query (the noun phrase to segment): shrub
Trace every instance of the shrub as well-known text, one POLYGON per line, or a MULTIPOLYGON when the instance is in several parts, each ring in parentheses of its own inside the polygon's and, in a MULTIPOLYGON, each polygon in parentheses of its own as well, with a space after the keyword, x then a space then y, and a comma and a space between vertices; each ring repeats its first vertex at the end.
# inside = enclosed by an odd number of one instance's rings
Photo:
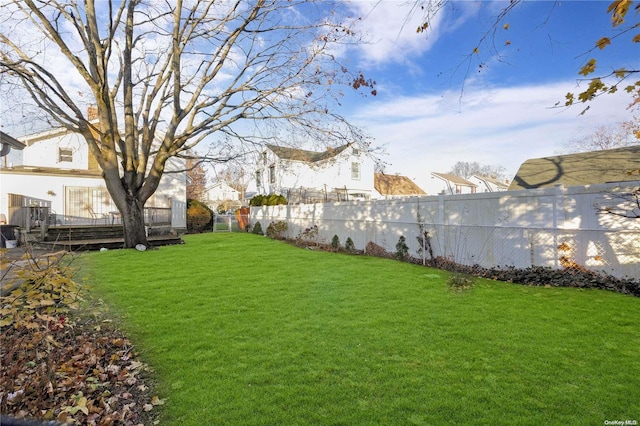
POLYGON ((258 222, 256 222, 252 230, 252 233, 255 234, 260 235, 264 235, 261 224, 258 220, 258 222))
POLYGON ((348 252, 353 252, 357 249, 355 249, 355 245, 351 237, 349 237, 346 239, 345 246, 345 250, 348 252))
POLYGON ((381 246, 371 241, 366 245, 365 252, 367 255, 379 257, 388 258, 392 257, 392 255, 388 252, 381 246))
POLYGON ((395 254, 397 259, 401 260, 405 260, 407 258, 408 252, 408 247, 406 243, 406 240, 404 236, 400 236, 398 242, 395 247, 396 247, 396 252, 395 254))
POLYGON ((198 233, 203 231, 212 227, 213 213, 206 205, 196 200, 190 199, 192 200, 188 200, 187 217, 187 228, 189 232, 198 233))
POLYGON ((266 233, 267 236, 274 239, 283 239, 288 227, 287 223, 283 221, 276 222, 271 222, 267 228, 266 233))
POLYGON ((471 275, 465 273, 459 272, 454 272, 448 279, 447 283, 450 289, 456 291, 461 291, 466 290, 472 288, 475 282, 475 278, 471 275))
POLYGON ((296 239, 297 244, 302 245, 307 244, 311 244, 315 245, 319 232, 317 225, 313 225, 304 229, 300 231, 296 239))
POLYGON ((336 235, 334 235, 332 239, 331 244, 332 249, 333 249, 337 251, 340 247, 340 241, 338 236, 336 235))
POLYGON ((271 194, 267 195, 257 195, 250 199, 249 204, 251 206, 266 206, 283 205, 287 205, 287 199, 282 195, 271 194))

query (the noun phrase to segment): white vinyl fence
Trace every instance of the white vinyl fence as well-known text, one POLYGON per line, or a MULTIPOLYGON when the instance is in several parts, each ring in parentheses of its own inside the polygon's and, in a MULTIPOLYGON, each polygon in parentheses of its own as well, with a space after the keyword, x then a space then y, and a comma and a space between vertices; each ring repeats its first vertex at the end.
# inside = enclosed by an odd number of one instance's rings
POLYGON ((405 236, 410 255, 418 258, 445 257, 462 264, 486 267, 509 267, 524 268, 535 266, 558 268, 584 268, 621 278, 640 279, 640 219, 630 219, 597 212, 596 206, 608 206, 631 212, 633 206, 615 197, 616 193, 637 190, 637 185, 608 184, 579 187, 565 187, 490 193, 417 197, 388 200, 360 201, 256 207, 251 208, 251 224, 260 221, 264 231, 271 222, 285 221, 288 225, 287 238, 296 238, 304 229, 316 225, 319 231, 318 242, 330 243, 335 234, 343 247, 347 237, 352 239, 357 249, 364 250, 370 241, 393 253, 400 236, 405 236), (428 232, 428 239, 419 239, 422 232, 428 232), (425 251, 421 248, 420 240, 424 241, 425 251))

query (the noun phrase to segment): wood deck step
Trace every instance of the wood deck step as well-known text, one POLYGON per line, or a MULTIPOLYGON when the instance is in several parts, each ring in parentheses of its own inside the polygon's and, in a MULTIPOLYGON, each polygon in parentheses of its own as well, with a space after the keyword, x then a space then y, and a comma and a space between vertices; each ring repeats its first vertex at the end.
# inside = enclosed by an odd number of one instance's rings
MULTIPOLYGON (((75 240, 43 241, 35 243, 41 247, 53 250, 63 250, 75 252, 78 251, 92 251, 99 250, 103 248, 110 249, 118 249, 123 247, 124 243, 124 238, 118 238, 83 239, 75 240)), ((169 245, 182 244, 183 242, 180 236, 170 235, 159 235, 155 236, 149 236, 148 240, 150 247, 156 247, 169 245)))

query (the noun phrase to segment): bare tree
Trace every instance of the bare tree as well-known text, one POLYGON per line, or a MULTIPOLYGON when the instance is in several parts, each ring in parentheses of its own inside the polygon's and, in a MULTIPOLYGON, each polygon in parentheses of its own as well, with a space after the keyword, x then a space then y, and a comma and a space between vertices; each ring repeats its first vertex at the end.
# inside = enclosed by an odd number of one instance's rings
POLYGON ((102 170, 107 189, 122 215, 126 248, 148 243, 144 231, 143 210, 145 203, 154 193, 170 162, 214 134, 226 135, 236 141, 254 143, 264 138, 278 138, 284 126, 291 126, 305 137, 326 140, 352 140, 360 134, 335 112, 341 87, 346 85, 375 93, 372 82, 359 73, 350 73, 338 59, 342 44, 357 42, 349 21, 342 22, 321 2, 297 0, 216 1, 108 0, 99 1, 13 0, 1 5, 0 48, 0 73, 3 83, 2 96, 16 87, 26 91, 38 108, 45 112, 49 120, 83 136, 102 170), (97 106, 98 120, 90 121, 85 112, 87 103, 97 106))
POLYGON ((486 177, 490 177, 495 179, 502 180, 505 178, 505 167, 501 166, 486 165, 482 165, 477 162, 472 162, 458 161, 452 168, 449 173, 466 179, 474 175, 478 175, 486 177))
POLYGON ((589 133, 575 138, 563 145, 562 153, 574 153, 612 149, 640 144, 640 140, 636 136, 640 130, 640 119, 636 119, 623 122, 600 126, 593 131, 589 133))
MULTIPOLYGON (((627 192, 621 192, 611 191, 606 194, 606 201, 595 205, 596 211, 600 214, 604 214, 611 215, 628 219, 640 219, 640 187, 627 192)), ((637 172, 640 177, 640 169, 637 172)))
POLYGON ((232 188, 240 193, 240 201, 244 203, 247 189, 251 180, 254 176, 249 166, 243 163, 234 161, 227 164, 227 166, 224 171, 218 173, 219 180, 228 184, 232 188))
POLYGON ((193 159, 189 159, 187 162, 187 174, 188 178, 187 185, 187 199, 194 199, 202 202, 204 201, 207 184, 207 174, 202 162, 193 159))

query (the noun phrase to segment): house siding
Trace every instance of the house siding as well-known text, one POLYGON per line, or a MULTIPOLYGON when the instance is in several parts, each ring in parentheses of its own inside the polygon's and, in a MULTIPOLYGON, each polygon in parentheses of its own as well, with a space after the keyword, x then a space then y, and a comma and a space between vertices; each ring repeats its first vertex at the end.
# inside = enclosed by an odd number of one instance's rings
POLYGON ((357 149, 358 153, 354 153, 352 147, 348 147, 332 157, 313 162, 284 159, 277 156, 272 150, 268 149, 260 156, 256 171, 256 192, 264 195, 273 193, 285 195, 289 192, 304 189, 313 189, 327 193, 339 189, 345 189, 353 197, 369 198, 373 195, 374 181, 374 163, 372 158, 361 149, 357 149), (359 178, 354 179, 353 173, 353 163, 357 163, 359 168, 359 178))

